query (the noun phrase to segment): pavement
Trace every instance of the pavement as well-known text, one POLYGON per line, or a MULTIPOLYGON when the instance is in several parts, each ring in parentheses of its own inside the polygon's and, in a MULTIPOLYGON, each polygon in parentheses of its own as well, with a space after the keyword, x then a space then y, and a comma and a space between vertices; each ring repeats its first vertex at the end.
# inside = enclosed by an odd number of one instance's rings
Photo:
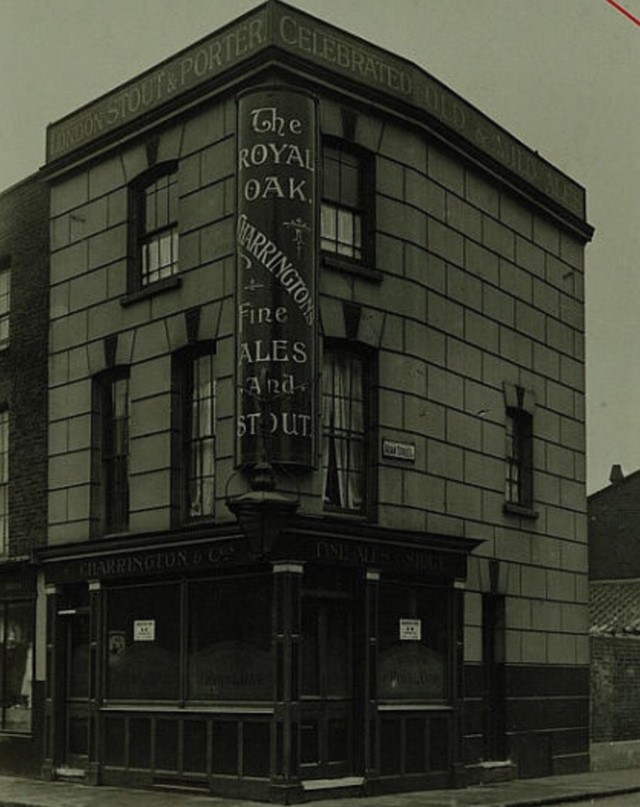
MULTIPOLYGON (((597 799, 615 795, 638 792, 638 799, 640 804, 640 768, 606 771, 523 780, 471 787, 461 790, 436 790, 371 797, 339 799, 339 807, 533 807, 537 805, 585 802, 590 804, 597 799)), ((83 784, 25 779, 0 775, 0 807, 257 807, 263 803, 212 796, 154 790, 139 790, 110 787, 91 787, 83 784)), ((335 799, 313 801, 313 807, 336 807, 335 799)))

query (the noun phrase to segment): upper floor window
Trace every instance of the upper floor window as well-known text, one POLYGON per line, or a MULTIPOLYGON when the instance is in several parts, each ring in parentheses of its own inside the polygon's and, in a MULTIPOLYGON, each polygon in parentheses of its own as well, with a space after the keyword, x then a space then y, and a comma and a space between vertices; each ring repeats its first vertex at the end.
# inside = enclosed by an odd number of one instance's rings
POLYGON ((105 373, 97 380, 98 408, 99 417, 100 513, 104 532, 108 533, 127 530, 129 521, 129 381, 128 372, 123 369, 116 369, 105 373))
POLYGON ((355 262, 361 263, 371 259, 369 247, 372 241, 372 221, 373 199, 371 177, 372 168, 371 163, 361 152, 348 149, 333 142, 327 142, 323 147, 322 203, 321 208, 321 248, 324 252, 355 262))
POLYGON ((10 307, 10 292, 11 270, 7 264, 3 265, 3 261, 0 261, 0 349, 8 345, 9 341, 10 307))
POLYGON ((0 554, 6 554, 9 548, 8 544, 9 536, 9 412, 6 408, 0 411, 0 554))
POLYGON ((368 412, 366 366, 362 356, 353 352, 341 349, 325 348, 323 361, 322 390, 323 470, 323 499, 325 508, 364 514, 367 504, 367 454, 368 412))
POLYGON ((175 358, 178 390, 178 405, 179 460, 177 464, 180 510, 186 520, 213 516, 215 500, 216 414, 215 346, 211 344, 202 344, 178 353, 175 358))
POLYGON ((178 193, 177 172, 175 163, 160 165, 134 184, 133 191, 133 211, 134 219, 132 251, 135 256, 134 264, 136 269, 133 288, 142 289, 176 274, 178 270, 178 193))
POLYGON ((533 508, 533 416, 528 394, 522 387, 516 386, 506 390, 507 399, 506 418, 506 460, 505 495, 507 504, 529 509, 533 508))

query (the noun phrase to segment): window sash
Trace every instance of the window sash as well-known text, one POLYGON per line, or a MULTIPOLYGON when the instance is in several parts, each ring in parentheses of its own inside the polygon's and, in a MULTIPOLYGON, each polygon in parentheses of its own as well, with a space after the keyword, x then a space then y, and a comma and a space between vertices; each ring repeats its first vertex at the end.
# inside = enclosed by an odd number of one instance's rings
POLYGON ((365 471, 366 466, 364 376, 363 360, 359 357, 345 352, 325 352, 323 374, 323 458, 324 469, 323 498, 325 507, 360 512, 364 511, 366 486, 365 471))
POLYGON ((360 213, 323 202, 321 209, 321 250, 357 260, 361 260, 363 256, 362 247, 362 217, 360 213))
POLYGON ((121 376, 116 378, 110 377, 104 380, 102 408, 102 455, 104 518, 105 528, 108 532, 127 528, 129 516, 129 486, 128 471, 129 449, 129 376, 121 376))
POLYGON ((532 432, 532 419, 531 414, 523 410, 509 408, 507 412, 506 425, 506 461, 505 490, 506 500, 510 503, 529 508, 533 503, 532 432))
POLYGON ((177 224, 172 227, 154 234, 144 240, 141 245, 142 264, 141 269, 141 282, 143 286, 147 286, 158 281, 176 274, 178 270, 178 233, 177 224))
POLYGON ((339 256, 362 262, 364 255, 364 232, 367 213, 365 207, 364 178, 364 165, 362 159, 356 155, 335 147, 324 145, 323 150, 323 187, 321 211, 321 249, 339 256))
POLYGON ((162 175, 139 190, 138 203, 140 207, 139 218, 138 244, 140 267, 140 286, 145 287, 176 274, 178 270, 178 196, 177 173, 173 171, 162 175))
POLYGON ((9 411, 6 409, 0 412, 0 554, 6 554, 8 550, 9 530, 9 411))
POLYGON ((186 518, 193 519, 214 516, 215 507, 216 414, 216 384, 214 372, 214 353, 210 351, 189 357, 186 364, 184 443, 183 451, 186 474, 186 518))
POLYGON ((9 341, 10 307, 11 269, 5 269, 0 272, 0 347, 6 346, 9 341))

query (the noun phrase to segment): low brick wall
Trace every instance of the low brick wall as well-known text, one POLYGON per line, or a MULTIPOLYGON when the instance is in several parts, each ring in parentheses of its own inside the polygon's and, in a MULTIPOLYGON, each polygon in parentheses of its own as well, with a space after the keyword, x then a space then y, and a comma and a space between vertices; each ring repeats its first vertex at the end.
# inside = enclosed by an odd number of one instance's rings
POLYGON ((591 637, 591 736, 593 744, 640 740, 640 638, 602 637, 591 637))
POLYGON ((595 771, 618 770, 636 768, 640 767, 640 740, 628 741, 601 743, 593 743, 590 750, 591 760, 591 770, 595 771))

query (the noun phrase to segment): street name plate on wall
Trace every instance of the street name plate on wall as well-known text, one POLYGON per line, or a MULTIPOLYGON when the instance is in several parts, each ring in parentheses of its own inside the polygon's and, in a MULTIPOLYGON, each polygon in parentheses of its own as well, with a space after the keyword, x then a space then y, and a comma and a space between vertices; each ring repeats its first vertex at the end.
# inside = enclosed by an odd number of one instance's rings
POLYGON ((236 458, 240 466, 254 465, 266 455, 269 462, 310 467, 315 463, 317 302, 316 298, 317 256, 317 131, 315 99, 307 94, 283 89, 266 88, 241 95, 238 99, 237 210, 236 245, 237 249, 236 368, 237 389, 236 458))
POLYGON ((415 463, 416 455, 416 448, 415 444, 409 443, 405 443, 383 439, 382 444, 382 454, 384 458, 400 460, 415 463))

